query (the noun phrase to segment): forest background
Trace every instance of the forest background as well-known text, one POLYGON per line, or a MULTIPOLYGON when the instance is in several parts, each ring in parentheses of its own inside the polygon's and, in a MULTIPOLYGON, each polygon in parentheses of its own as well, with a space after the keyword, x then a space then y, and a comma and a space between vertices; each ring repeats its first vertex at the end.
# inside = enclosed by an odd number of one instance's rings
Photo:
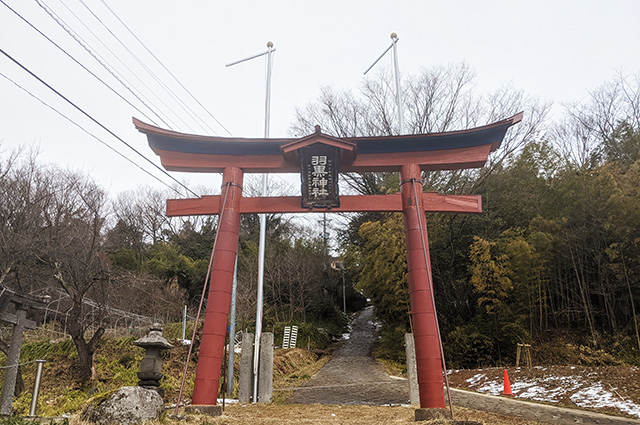
MULTIPOLYGON (((518 343, 533 344, 536 363, 579 362, 581 354, 602 351, 604 362, 640 364, 640 335, 638 330, 640 289, 640 75, 619 75, 590 92, 585 103, 563 106, 563 114, 551 116, 551 105, 508 85, 491 93, 476 92, 473 70, 464 64, 425 69, 403 79, 406 132, 425 133, 464 129, 493 122, 524 110, 525 120, 512 128, 484 168, 477 170, 426 172, 422 175, 425 190, 448 194, 480 194, 484 200, 482 215, 429 214, 427 218, 436 304, 448 366, 465 368, 513 363, 518 343)), ((93 354, 107 327, 117 325, 113 308, 149 316, 163 322, 180 321, 183 304, 195 310, 200 298, 216 232, 216 217, 167 218, 164 213, 165 200, 175 195, 146 187, 112 198, 88 176, 39 162, 35 149, 28 147, 0 154, 0 283, 36 295, 65 296, 64 318, 48 325, 66 329, 78 350, 78 379, 91 379, 93 354)), ((307 335, 323 333, 325 342, 342 333, 347 321, 343 309, 343 285, 347 287, 346 302, 348 313, 360 309, 369 297, 382 327, 378 356, 403 362, 402 336, 411 329, 402 215, 365 213, 341 216, 342 227, 326 231, 316 217, 306 221, 282 215, 268 216, 265 279, 265 329, 296 323, 307 335)), ((357 93, 324 88, 320 97, 296 112, 290 134, 301 138, 319 124, 325 133, 341 137, 397 135, 393 78, 384 72, 364 81, 357 93)), ((247 215, 242 218, 238 265, 238 329, 251 329, 255 322, 258 231, 257 216, 247 215)), ((368 173, 342 176, 341 192, 371 194, 399 192, 398 173, 368 173)), ((244 192, 249 195, 259 186, 249 179, 244 192)), ((295 193, 295 189, 277 187, 270 192, 295 193)))

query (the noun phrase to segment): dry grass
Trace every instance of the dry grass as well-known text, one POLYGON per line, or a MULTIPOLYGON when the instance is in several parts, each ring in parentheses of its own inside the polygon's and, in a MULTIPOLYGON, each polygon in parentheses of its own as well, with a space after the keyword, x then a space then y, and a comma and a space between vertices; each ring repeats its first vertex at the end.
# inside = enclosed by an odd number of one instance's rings
MULTIPOLYGON (((186 423, 196 425, 269 425, 274 424, 281 425, 314 424, 320 425, 329 424, 381 425, 386 424, 416 424, 414 417, 415 408, 406 406, 372 406, 362 405, 358 406, 318 405, 308 405, 275 403, 270 405, 254 404, 236 404, 227 406, 222 416, 216 417, 211 417, 203 415, 187 415, 180 420, 172 419, 168 417, 160 421, 149 421, 145 425, 178 425, 186 423)), ((473 420, 489 425, 540 425, 540 423, 489 413, 460 408, 454 408, 455 420, 473 420)), ((70 425, 91 425, 80 420, 76 416, 70 420, 70 425)), ((421 422, 434 425, 445 423, 440 421, 421 422)))
POLYGON ((322 368, 330 358, 330 356, 324 356, 319 358, 314 354, 308 351, 296 348, 287 350, 276 350, 276 354, 274 357, 274 384, 273 401, 276 403, 285 403, 294 391, 287 389, 299 387, 322 368))

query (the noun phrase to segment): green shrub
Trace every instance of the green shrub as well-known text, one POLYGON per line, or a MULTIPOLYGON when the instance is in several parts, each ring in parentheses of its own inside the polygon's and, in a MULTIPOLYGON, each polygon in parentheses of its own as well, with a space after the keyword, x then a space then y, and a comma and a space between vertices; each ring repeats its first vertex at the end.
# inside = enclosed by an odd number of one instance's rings
POLYGON ((406 364, 406 356, 404 344, 404 335, 408 332, 404 326, 395 326, 384 324, 382 327, 380 334, 380 338, 374 350, 375 357, 384 360, 390 360, 397 363, 406 364))
POLYGON ((492 355, 494 351, 494 338, 482 332, 473 325, 457 326, 453 331, 448 334, 443 345, 448 368, 472 368, 494 364, 492 355))

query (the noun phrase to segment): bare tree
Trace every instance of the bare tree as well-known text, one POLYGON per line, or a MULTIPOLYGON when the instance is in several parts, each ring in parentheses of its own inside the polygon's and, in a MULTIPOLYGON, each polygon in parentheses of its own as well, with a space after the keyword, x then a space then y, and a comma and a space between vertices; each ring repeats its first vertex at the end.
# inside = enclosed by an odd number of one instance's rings
POLYGON ((48 189, 50 178, 46 170, 36 163, 37 153, 33 150, 25 152, 19 150, 9 153, 4 161, 0 162, 0 199, 4 200, 0 204, 0 284, 6 284, 26 292, 32 292, 34 279, 29 279, 39 270, 33 254, 36 248, 42 241, 42 235, 39 230, 42 226, 42 212, 51 200, 51 195, 48 189))
MULTIPOLYGON (((508 85, 487 94, 478 93, 473 86, 475 74, 469 66, 463 63, 458 65, 441 66, 421 70, 417 75, 406 75, 403 79, 403 96, 406 121, 405 126, 408 133, 429 133, 459 130, 490 123, 513 115, 521 111, 526 111, 525 120, 509 132, 498 151, 492 155, 487 166, 480 172, 474 170, 456 171, 436 171, 423 174, 425 186, 431 189, 451 193, 463 193, 478 189, 489 174, 500 167, 529 142, 540 140, 545 132, 544 124, 551 105, 528 96, 508 85)), ((296 111, 296 119, 291 127, 291 133, 298 137, 311 133, 314 125, 319 124, 326 133, 341 137, 370 136, 382 136, 398 134, 397 113, 393 80, 388 72, 382 71, 376 77, 365 80, 358 95, 348 92, 338 93, 330 88, 324 88, 318 100, 296 111)), ((345 181, 348 187, 360 193, 370 194, 383 192, 391 180, 383 173, 360 173, 346 176, 345 181)))
MULTIPOLYGON (((627 154, 620 144, 619 131, 627 129, 640 129, 640 74, 626 76, 619 72, 615 78, 589 93, 589 97, 584 102, 571 104, 566 106, 567 117, 556 129, 554 138, 569 164, 579 168, 595 165, 606 158, 619 159, 627 154)), ((638 159, 638 152, 634 152, 633 158, 638 159)))
POLYGON ((86 177, 68 172, 57 172, 50 187, 52 202, 43 212, 45 223, 43 230, 46 239, 38 256, 52 268, 54 278, 59 286, 70 298, 72 305, 68 313, 67 329, 77 348, 79 364, 77 377, 83 381, 92 378, 93 355, 105 330, 100 322, 106 312, 103 308, 89 310, 84 301, 88 296, 102 305, 106 302, 106 288, 109 284, 108 258, 102 251, 103 230, 106 216, 107 201, 105 192, 86 177))

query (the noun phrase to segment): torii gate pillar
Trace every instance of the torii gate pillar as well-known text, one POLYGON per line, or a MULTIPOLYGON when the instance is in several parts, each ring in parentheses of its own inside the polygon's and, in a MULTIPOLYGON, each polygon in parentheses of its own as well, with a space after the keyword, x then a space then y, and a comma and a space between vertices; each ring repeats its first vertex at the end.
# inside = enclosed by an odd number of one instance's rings
POLYGON ((410 164, 401 166, 401 185, 403 216, 406 241, 408 274, 412 318, 413 322, 420 403, 421 408, 445 408, 441 362, 441 351, 435 307, 433 303, 433 289, 424 203, 421 196, 422 190, 421 170, 418 164, 410 164))
POLYGON ((229 167, 224 169, 222 189, 220 199, 220 211, 218 229, 210 278, 210 286, 201 342, 192 402, 193 405, 216 406, 226 333, 231 298, 235 261, 237 257, 239 229, 241 216, 240 211, 240 203, 242 195, 243 171, 239 168, 229 167))

